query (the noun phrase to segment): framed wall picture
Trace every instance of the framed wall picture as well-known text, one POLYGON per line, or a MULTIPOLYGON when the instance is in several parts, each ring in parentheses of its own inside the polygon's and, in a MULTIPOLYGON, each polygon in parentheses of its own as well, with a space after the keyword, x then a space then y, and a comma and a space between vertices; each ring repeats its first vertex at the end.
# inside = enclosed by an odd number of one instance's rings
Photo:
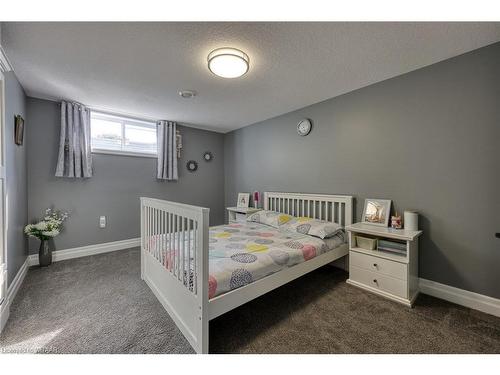
POLYGON ((23 145, 24 127, 24 120, 21 115, 16 115, 15 118, 15 135, 14 133, 15 139, 15 144, 18 145, 23 145))
POLYGON ((249 206, 249 202, 250 194, 248 193, 240 193, 238 194, 237 207, 242 208, 248 208, 249 206))
POLYGON ((390 214, 391 204, 391 200, 375 199, 367 198, 365 200, 363 212, 362 217, 362 222, 368 224, 374 225, 383 226, 387 227, 388 225, 390 214))

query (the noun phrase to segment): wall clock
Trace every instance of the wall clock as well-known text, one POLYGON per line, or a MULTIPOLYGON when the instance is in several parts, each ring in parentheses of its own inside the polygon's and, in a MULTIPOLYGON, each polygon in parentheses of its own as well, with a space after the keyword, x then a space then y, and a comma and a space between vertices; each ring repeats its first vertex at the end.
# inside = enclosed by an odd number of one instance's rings
POLYGON ((190 172, 195 172, 198 168, 198 164, 197 162, 193 160, 189 160, 186 165, 187 170, 190 172))
POLYGON ((203 154, 203 159, 208 162, 213 160, 213 154, 209 151, 208 151, 203 154))
POLYGON ((297 132, 300 136, 304 136, 308 135, 311 131, 312 129, 312 125, 311 120, 307 119, 304 119, 300 121, 297 126, 297 132))

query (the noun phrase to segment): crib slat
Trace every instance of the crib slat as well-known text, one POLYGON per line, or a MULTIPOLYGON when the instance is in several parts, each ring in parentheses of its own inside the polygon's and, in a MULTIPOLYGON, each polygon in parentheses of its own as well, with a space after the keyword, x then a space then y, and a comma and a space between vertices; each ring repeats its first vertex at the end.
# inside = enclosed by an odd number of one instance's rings
POLYGON ((156 257, 158 261, 160 258, 160 245, 159 241, 160 235, 160 210, 158 209, 156 209, 156 255, 157 253, 156 257))
POLYGON ((179 260, 180 254, 178 250, 177 243, 178 237, 177 233, 178 229, 177 230, 178 219, 178 215, 174 215, 174 220, 173 224, 174 226, 174 230, 172 234, 173 236, 173 246, 172 250, 175 255, 176 262, 175 264, 175 268, 176 274, 178 279, 180 275, 179 264, 179 260))
POLYGON ((162 246, 161 246, 163 257, 163 266, 166 266, 166 254, 167 256, 165 249, 166 251, 166 232, 167 234, 166 226, 166 222, 167 212, 165 211, 163 211, 163 217, 162 236, 162 246))
POLYGON ((156 259, 159 260, 159 209, 155 209, 155 239, 156 239, 155 243, 155 247, 156 259))
POLYGON ((145 250, 145 239, 146 235, 145 230, 147 226, 146 225, 146 221, 145 212, 146 206, 142 204, 141 205, 141 252, 144 248, 145 250))
POLYGON ((158 221, 157 226, 158 231, 157 236, 157 244, 158 260, 162 261, 161 260, 162 256, 161 239, 161 232, 162 234, 161 227, 162 222, 161 220, 162 212, 161 210, 157 210, 158 221))
POLYGON ((152 208, 151 213, 151 234, 152 254, 155 258, 156 256, 155 252, 156 250, 155 231, 155 208, 152 208))
POLYGON ((150 235, 149 240, 149 245, 151 255, 153 252, 153 209, 154 208, 150 207, 149 211, 149 221, 150 219, 149 228, 150 235))
POLYGON ((171 261, 172 272, 174 276, 177 275, 176 264, 176 258, 177 258, 176 254, 174 250, 174 238, 173 234, 175 229, 174 224, 174 215, 172 212, 170 215, 170 229, 169 240, 170 244, 169 248, 171 261))
POLYGON ((179 255, 180 255, 177 249, 177 243, 176 245, 177 237, 177 215, 173 214, 173 222, 172 243, 172 251, 174 255, 175 259, 175 274, 178 279, 179 275, 179 255))
POLYGON ((165 236, 165 244, 166 262, 167 268, 171 273, 171 268, 170 270, 171 264, 169 254, 169 230, 170 216, 168 212, 166 212, 166 217, 165 236))
POLYGON ((198 292, 197 288, 198 282, 198 272, 199 272, 197 260, 197 248, 196 233, 195 231, 197 227, 197 223, 193 219, 192 224, 192 242, 193 262, 193 266, 194 268, 193 273, 194 277, 193 284, 193 290, 196 295, 198 292))
POLYGON ((175 229, 176 221, 176 215, 172 213, 172 223, 171 242, 171 253, 173 257, 173 263, 174 275, 177 276, 178 274, 177 264, 178 260, 178 254, 175 250, 175 233, 176 227, 175 229))
POLYGON ((148 241, 148 249, 151 254, 152 252, 152 208, 150 207, 148 207, 148 236, 149 234, 148 241))
POLYGON ((194 293, 197 294, 198 292, 197 287, 198 283, 197 283, 199 268, 197 254, 198 251, 197 246, 198 241, 197 240, 197 222, 193 220, 193 230, 192 228, 193 234, 193 248, 194 268, 194 278, 195 278, 193 287, 194 289, 194 293))
POLYGON ((170 272, 174 274, 175 276, 175 255, 172 250, 173 247, 172 242, 173 221, 173 214, 169 212, 169 231, 168 244, 168 248, 170 263, 170 268, 171 266, 170 272))
POLYGON ((155 218, 154 213, 155 215, 155 210, 153 207, 151 210, 151 248, 152 254, 155 258, 155 218))
MULTIPOLYGON (((188 238, 187 238, 188 258, 188 273, 189 271, 188 279, 188 283, 191 276, 191 270, 192 266, 191 261, 192 263, 191 252, 191 219, 188 219, 187 224, 188 238)), ((194 274, 193 276, 193 283, 194 281, 194 274)), ((193 291, 192 288, 189 290, 193 291)))
POLYGON ((182 217, 181 220, 181 233, 182 233, 181 237, 182 245, 181 244, 182 252, 182 281, 183 285, 185 285, 186 277, 186 271, 185 267, 186 259, 185 239, 184 224, 184 217, 182 217))
POLYGON ((146 224, 145 231, 145 236, 146 234, 145 243, 145 247, 148 252, 149 252, 149 244, 150 240, 149 227, 150 227, 149 222, 149 206, 146 206, 145 209, 145 226, 146 224))
POLYGON ((176 225, 177 223, 176 231, 175 236, 176 234, 176 250, 178 254, 178 261, 179 259, 178 266, 178 279, 181 283, 183 274, 182 265, 183 256, 181 247, 180 242, 181 233, 180 228, 180 220, 181 218, 178 214, 176 217, 176 225))
POLYGON ((158 223, 158 209, 155 208, 154 210, 153 219, 154 221, 153 226, 154 240, 155 238, 154 245, 154 254, 156 259, 158 259, 158 227, 157 229, 158 223))
POLYGON ((179 273, 178 278, 181 283, 182 283, 183 279, 183 270, 182 263, 184 258, 181 246, 181 234, 182 236, 181 227, 181 217, 179 214, 177 217, 176 243, 177 241, 176 249, 179 255, 179 269, 178 267, 179 273))

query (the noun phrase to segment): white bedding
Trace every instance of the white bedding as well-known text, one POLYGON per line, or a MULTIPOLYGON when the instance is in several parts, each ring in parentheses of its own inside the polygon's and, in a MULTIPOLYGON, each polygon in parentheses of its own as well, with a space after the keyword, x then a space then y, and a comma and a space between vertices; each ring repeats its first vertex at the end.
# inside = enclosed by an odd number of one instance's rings
POLYGON ((294 232, 283 231, 267 225, 249 222, 242 224, 230 224, 210 228, 209 261, 209 299, 248 284, 288 267, 291 267, 325 253, 345 243, 344 232, 325 240, 315 237, 294 232))
MULTIPOLYGON (((212 227, 209 230, 209 298, 215 297, 248 284, 286 268, 291 267, 337 248, 345 243, 345 236, 343 231, 328 239, 322 239, 309 235, 277 229, 267 225, 251 222, 239 224, 231 224, 212 227)), ((178 263, 181 258, 193 260, 193 240, 191 232, 189 242, 187 232, 185 238, 178 241, 174 235, 171 242, 169 234, 150 237, 150 251, 159 253, 159 260, 167 269, 173 270, 176 275, 180 268, 185 274, 186 283, 188 279, 192 290, 193 272, 192 262, 186 262, 182 268, 178 263), (179 257, 178 245, 186 253, 186 257, 179 257), (188 257, 188 243, 191 244, 188 257), (189 276, 187 271, 190 267, 189 276)))

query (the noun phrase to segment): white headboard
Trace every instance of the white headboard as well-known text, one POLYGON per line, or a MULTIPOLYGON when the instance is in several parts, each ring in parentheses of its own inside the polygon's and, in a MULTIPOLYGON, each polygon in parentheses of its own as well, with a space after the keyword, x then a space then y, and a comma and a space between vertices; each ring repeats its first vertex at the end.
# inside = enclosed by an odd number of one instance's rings
POLYGON ((264 209, 285 213, 295 216, 303 216, 337 223, 346 226, 352 224, 353 210, 353 196, 317 194, 293 193, 273 192, 264 192, 264 209))

